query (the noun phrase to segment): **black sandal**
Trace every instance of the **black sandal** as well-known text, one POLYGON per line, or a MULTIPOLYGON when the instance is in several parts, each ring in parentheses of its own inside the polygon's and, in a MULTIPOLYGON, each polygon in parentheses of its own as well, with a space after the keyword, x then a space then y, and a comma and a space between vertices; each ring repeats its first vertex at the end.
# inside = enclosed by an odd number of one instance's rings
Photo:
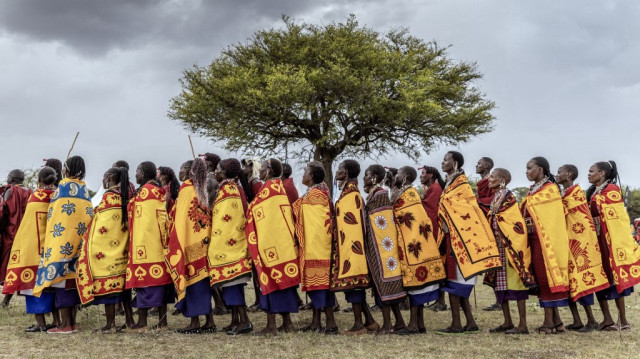
POLYGON ((200 332, 198 332, 204 334, 211 333, 215 333, 218 331, 216 326, 215 325, 211 327, 203 327, 199 328, 200 332))
POLYGON ((500 333, 505 332, 514 328, 514 326, 512 325, 505 327, 501 325, 499 327, 493 328, 489 330, 489 333, 500 333))
POLYGON ((537 329, 538 334, 553 334, 555 331, 555 327, 552 327, 542 326, 538 328, 537 329))

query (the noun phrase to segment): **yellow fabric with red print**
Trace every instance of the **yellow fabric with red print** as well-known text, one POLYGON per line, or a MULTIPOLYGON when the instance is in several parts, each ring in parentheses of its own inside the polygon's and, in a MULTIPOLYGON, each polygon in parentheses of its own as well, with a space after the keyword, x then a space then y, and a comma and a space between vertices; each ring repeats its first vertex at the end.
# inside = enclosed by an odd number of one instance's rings
POLYGON ((569 287, 568 267, 569 263, 569 237, 567 231, 566 222, 564 218, 565 211, 560 192, 556 184, 549 182, 533 194, 528 194, 523 200, 520 207, 529 214, 535 226, 537 235, 541 245, 546 270, 546 274, 551 292, 554 293, 568 291, 569 287))
POLYGON ((398 235, 398 254, 402 270, 403 284, 406 289, 418 289, 442 280, 446 279, 446 274, 433 231, 433 225, 421 201, 420 195, 414 187, 408 187, 396 200, 393 205, 394 217, 398 235))
POLYGON ((186 180, 181 186, 177 200, 171 214, 172 221, 165 259, 172 279, 176 289, 178 302, 185 297, 187 287, 209 277, 209 269, 207 255, 211 238, 211 215, 208 209, 200 204, 191 180, 186 180))
POLYGON ((21 290, 26 290, 33 289, 35 284, 35 277, 43 250, 47 220, 47 212, 53 192, 55 191, 39 188, 29 198, 23 218, 15 237, 11 248, 5 281, 2 292, 6 294, 14 293, 21 290))
MULTIPOLYGON (((439 205, 439 219, 444 222, 438 227, 448 228, 452 249, 462 276, 467 279, 496 267, 500 267, 501 263, 494 235, 483 212, 479 207, 477 199, 468 183, 466 175, 460 174, 443 191, 439 205)), ((444 239, 444 230, 440 230, 438 244, 444 239)))
POLYGON ((609 248, 610 257, 609 263, 613 273, 616 289, 620 293, 626 289, 640 283, 640 245, 633 239, 630 229, 630 221, 619 187, 614 184, 609 184, 599 193, 594 195, 592 199, 595 203, 600 216, 601 235, 609 248))
POLYGON ((121 196, 114 192, 106 192, 101 201, 94 211, 94 216, 89 227, 89 231, 85 237, 78 262, 77 268, 76 283, 81 301, 84 305, 91 303, 96 297, 123 292, 125 288, 129 241, 129 233, 127 228, 122 228, 121 196))
POLYGON ((208 257, 210 280, 211 285, 221 285, 244 277, 248 278, 251 274, 251 264, 245 232, 246 221, 241 193, 237 184, 232 182, 221 183, 212 211, 212 219, 211 240, 208 250, 208 257))
POLYGON ((275 291, 293 287, 300 283, 298 252, 294 237, 294 226, 291 207, 280 179, 270 179, 265 183, 249 206, 247 213, 247 223, 245 229, 250 254, 258 276, 262 295, 266 295, 275 291))
POLYGON ((602 265, 602 259, 594 223, 583 191, 578 184, 567 189, 562 199, 566 210, 566 220, 569 239, 569 279, 570 295, 573 301, 590 294, 610 287, 602 265))
POLYGON ((126 289, 165 285, 171 283, 171 278, 168 272, 164 257, 164 247, 167 241, 167 216, 165 204, 166 192, 162 187, 150 182, 143 185, 128 205, 129 232, 130 233, 129 258, 126 275, 126 289))

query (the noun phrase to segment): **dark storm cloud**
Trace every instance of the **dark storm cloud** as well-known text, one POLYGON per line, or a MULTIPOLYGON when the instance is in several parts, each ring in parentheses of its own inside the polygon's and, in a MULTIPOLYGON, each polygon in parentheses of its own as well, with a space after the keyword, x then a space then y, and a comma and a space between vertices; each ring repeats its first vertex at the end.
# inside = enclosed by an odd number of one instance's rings
POLYGON ((213 1, 103 0, 21 0, 19 1, 5 1, 0 4, 0 25, 6 32, 24 35, 29 39, 45 42, 59 42, 72 48, 85 55, 100 56, 114 49, 127 49, 157 43, 165 43, 175 47, 216 44, 218 39, 231 37, 235 31, 239 31, 244 27, 276 21, 284 13, 294 16, 312 7, 317 6, 317 2, 311 1, 280 0, 272 1, 255 0, 239 1, 213 1))

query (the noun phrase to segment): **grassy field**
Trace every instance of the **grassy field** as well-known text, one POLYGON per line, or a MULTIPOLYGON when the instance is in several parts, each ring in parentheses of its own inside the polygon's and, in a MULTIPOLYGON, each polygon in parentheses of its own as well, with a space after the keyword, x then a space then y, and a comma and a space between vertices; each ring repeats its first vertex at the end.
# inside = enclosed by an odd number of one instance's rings
MULTIPOLYGON (((432 333, 436 329, 447 327, 451 313, 424 311, 428 333, 411 336, 331 336, 303 333, 282 334, 276 337, 261 337, 252 335, 231 337, 223 333, 195 335, 183 335, 171 332, 136 334, 92 334, 91 330, 104 325, 103 307, 89 307, 78 313, 79 332, 73 335, 27 334, 23 330, 33 323, 32 316, 24 314, 24 301, 22 297, 14 298, 9 308, 0 310, 0 357, 24 358, 69 357, 112 358, 145 357, 150 358, 252 358, 260 356, 266 358, 357 358, 433 357, 456 358, 460 357, 541 358, 579 357, 584 358, 637 358, 640 352, 640 306, 637 293, 627 300, 628 316, 633 329, 621 333, 615 332, 569 333, 557 335, 546 335, 533 334, 521 336, 488 333, 488 329, 501 324, 502 312, 485 312, 479 309, 492 303, 494 298, 491 288, 477 285, 477 305, 473 310, 482 333, 457 336, 443 336, 432 333)), ((542 323, 542 311, 537 304, 537 299, 531 298, 528 303, 528 323, 531 332, 542 323)), ((341 328, 350 328, 353 319, 351 313, 338 313, 336 317, 341 328)), ((292 317, 296 326, 303 327, 310 319, 311 311, 304 311, 292 317)), ((265 325, 265 313, 252 313, 251 319, 258 330, 265 325)), ((186 325, 188 320, 181 316, 170 316, 169 323, 173 329, 186 325)), ((218 328, 228 324, 229 316, 215 316, 218 328)), ((571 323, 571 315, 568 309, 560 310, 565 324, 571 323)), ((601 312, 594 307, 596 318, 601 319, 601 312)), ((124 317, 117 317, 119 325, 124 322, 124 317)), ((344 309, 343 295, 339 294, 339 299, 344 309)), ((381 322, 380 311, 373 314, 381 322)), ((517 316, 516 310, 512 307, 512 315, 517 316)), ((408 312, 403 314, 408 322, 408 312)), ((154 317, 149 324, 156 324, 154 317)), ((254 292, 247 290, 248 296, 254 292)))

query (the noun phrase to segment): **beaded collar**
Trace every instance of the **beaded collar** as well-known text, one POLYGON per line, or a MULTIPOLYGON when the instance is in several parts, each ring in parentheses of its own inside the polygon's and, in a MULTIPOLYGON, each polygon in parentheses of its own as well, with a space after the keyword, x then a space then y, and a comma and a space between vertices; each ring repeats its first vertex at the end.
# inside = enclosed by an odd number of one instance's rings
POLYGON ((535 183, 530 188, 528 194, 533 194, 535 193, 539 190, 548 182, 549 182, 549 177, 547 176, 545 176, 542 180, 535 183))
POLYGON ((464 173, 465 172, 461 169, 459 169, 450 175, 448 175, 446 176, 445 189, 450 185, 457 176, 464 173))

